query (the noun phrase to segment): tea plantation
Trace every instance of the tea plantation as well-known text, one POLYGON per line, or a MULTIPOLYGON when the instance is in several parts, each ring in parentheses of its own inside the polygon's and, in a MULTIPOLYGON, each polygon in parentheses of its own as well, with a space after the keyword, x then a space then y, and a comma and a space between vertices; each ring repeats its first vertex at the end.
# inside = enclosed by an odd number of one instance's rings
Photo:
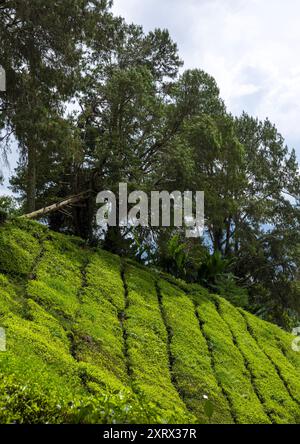
POLYGON ((229 304, 226 300, 210 294, 200 286, 190 285, 100 250, 87 248, 82 240, 50 231, 43 225, 19 219, 0 227, 0 325, 6 332, 6 351, 0 351, 0 423, 227 423, 231 424, 260 423, 300 423, 300 354, 292 350, 291 344, 294 337, 279 328, 229 304))

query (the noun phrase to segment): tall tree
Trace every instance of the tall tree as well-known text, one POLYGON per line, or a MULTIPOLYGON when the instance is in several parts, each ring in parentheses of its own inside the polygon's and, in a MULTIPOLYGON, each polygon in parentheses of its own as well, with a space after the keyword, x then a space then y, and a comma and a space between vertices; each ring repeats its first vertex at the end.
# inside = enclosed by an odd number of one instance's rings
POLYGON ((54 113, 61 115, 63 111, 62 105, 72 93, 78 79, 78 66, 83 49, 83 45, 93 34, 95 27, 100 28, 106 24, 109 17, 107 10, 110 3, 105 1, 71 0, 59 0, 51 3, 45 0, 2 0, 0 4, 0 61, 6 71, 7 79, 7 93, 1 96, 2 119, 5 123, 9 133, 13 132, 19 141, 23 154, 27 161, 27 209, 31 212, 35 207, 37 168, 37 155, 44 143, 40 130, 49 122, 48 118, 54 113))

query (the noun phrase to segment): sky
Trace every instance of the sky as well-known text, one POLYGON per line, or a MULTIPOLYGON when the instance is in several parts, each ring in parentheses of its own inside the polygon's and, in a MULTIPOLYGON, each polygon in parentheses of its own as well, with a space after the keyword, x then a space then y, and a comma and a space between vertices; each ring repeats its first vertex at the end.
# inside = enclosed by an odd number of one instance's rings
POLYGON ((168 29, 173 39, 178 45, 180 55, 184 62, 184 68, 201 68, 213 76, 217 82, 229 111, 238 116, 243 110, 262 119, 269 117, 285 138, 289 146, 295 148, 300 159, 300 30, 299 22, 300 14, 300 0, 294 0, 114 0, 113 12, 124 17, 129 21, 143 25, 146 31, 159 27, 168 29))
MULTIPOLYGON (((143 25, 145 32, 158 27, 168 29, 173 39, 178 45, 180 55, 184 62, 184 69, 193 68, 200 68, 206 71, 216 79, 228 110, 237 116, 244 110, 250 114, 261 119, 268 117, 278 128, 290 148, 295 148, 300 161, 300 59, 299 55, 300 39, 300 0, 118 0, 114 0, 113 12, 122 16, 128 21, 143 25)), ((7 179, 4 187, 0 188, 0 194, 7 191, 7 180, 16 163, 16 157, 13 152, 10 158, 11 170, 4 168, 7 179)))

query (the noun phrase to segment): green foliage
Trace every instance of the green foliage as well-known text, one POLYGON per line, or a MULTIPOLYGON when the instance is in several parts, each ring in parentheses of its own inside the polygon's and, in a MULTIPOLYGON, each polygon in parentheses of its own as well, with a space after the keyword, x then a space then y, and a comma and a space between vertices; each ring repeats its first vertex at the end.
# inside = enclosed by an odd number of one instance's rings
MULTIPOLYGON (((7 91, 0 96, 2 141, 7 144, 11 135, 17 140, 20 154, 19 165, 11 182, 14 190, 19 193, 22 211, 26 208, 28 212, 81 192, 92 191, 83 203, 68 212, 57 212, 47 216, 50 227, 58 231, 70 232, 89 240, 102 240, 106 250, 154 263, 188 281, 195 281, 199 265, 201 282, 236 305, 250 307, 253 312, 288 329, 300 317, 299 293, 295 285, 299 268, 300 218, 299 202, 300 186, 299 166, 294 151, 288 149, 276 127, 267 119, 260 121, 244 113, 237 119, 227 112, 214 77, 200 69, 187 70, 179 74, 181 63, 177 47, 167 30, 156 29, 146 34, 140 25, 130 24, 111 13, 112 2, 99 0, 58 0, 50 7, 46 0, 11 0, 0 8, 0 58, 7 75, 7 91), (149 194, 154 189, 170 191, 205 190, 205 238, 214 254, 204 262, 191 256, 189 241, 183 242, 184 227, 171 227, 165 240, 165 231, 159 227, 135 227, 129 230, 119 227, 105 231, 95 229, 95 194, 104 189, 116 191, 119 182, 127 182, 129 190, 140 189, 149 194), (65 107, 80 99, 80 110, 66 116, 65 107), (234 258, 230 274, 223 269, 218 254, 225 262, 234 258), (242 286, 240 293, 235 283, 242 286)), ((10 214, 15 213, 8 200, 0 199, 10 214)), ((4 222, 7 214, 0 212, 0 224, 4 222)))
MULTIPOLYGON (((268 119, 261 121, 244 114, 236 119, 227 112, 214 78, 199 68, 178 73, 182 63, 168 31, 157 29, 146 34, 140 26, 127 23, 110 12, 112 1, 90 0, 13 0, 0 3, 0 59, 7 76, 7 91, 0 95, 0 131, 4 149, 11 135, 18 143, 20 161, 11 185, 19 193, 22 212, 56 202, 67 196, 90 190, 90 196, 79 206, 47 216, 50 227, 58 231, 76 234, 96 243, 100 238, 105 249, 126 257, 135 257, 175 275, 164 277, 181 291, 162 287, 162 300, 156 290, 154 273, 130 264, 125 274, 118 258, 107 253, 92 251, 79 239, 51 234, 46 227, 20 219, 12 198, 0 197, 0 264, 1 311, 9 334, 9 344, 16 350, 7 354, 7 368, 22 377, 21 358, 27 353, 33 358, 26 361, 24 378, 35 372, 38 385, 42 379, 42 369, 47 368, 49 387, 61 386, 62 369, 66 367, 66 398, 76 389, 94 395, 102 391, 130 390, 130 397, 141 386, 145 399, 159 406, 160 421, 170 417, 173 404, 178 405, 177 420, 188 417, 185 402, 200 420, 278 422, 296 422, 299 387, 294 369, 299 370, 299 359, 290 351, 285 333, 232 308, 240 306, 289 330, 300 318, 299 276, 300 212, 299 204, 300 178, 295 152, 289 151, 277 129, 268 119), (205 238, 203 243, 185 239, 184 227, 119 229, 95 230, 95 194, 102 189, 117 191, 119 181, 128 183, 128 190, 141 189, 147 193, 155 189, 205 191, 205 238), (184 338, 189 325, 194 333, 193 348, 198 351, 187 357, 184 338), (66 117, 65 110, 75 100, 80 101, 80 111, 66 117), (196 312, 184 293, 190 293, 198 306, 196 312), (208 386, 211 398, 205 403, 201 397, 208 386), (208 296, 210 290, 230 302, 208 296), (202 365, 208 375, 199 375, 198 370, 202 365), (208 291, 198 286, 189 286, 189 282, 202 284, 208 291), (183 391, 178 394, 172 376, 183 391), (179 358, 171 363, 170 351, 179 358), (269 336, 270 331, 277 338, 275 343, 269 336), (179 307, 172 300, 173 290, 179 307), (189 375, 192 384, 186 382, 185 375, 189 375)), ((93 399, 86 405, 76 404, 79 417, 85 411, 94 420, 99 413, 93 399)), ((57 412, 49 403, 49 417, 55 421, 57 412)))
POLYGON ((167 242, 165 255, 161 254, 160 262, 164 270, 171 274, 175 276, 181 276, 185 275, 185 270, 187 259, 186 246, 181 240, 178 234, 176 234, 167 242))
POLYGON ((4 224, 8 217, 8 216, 5 210, 4 210, 0 208, 0 226, 4 224))
POLYGON ((205 286, 213 292, 217 293, 227 299, 231 303, 236 306, 244 307, 248 306, 248 290, 238 285, 237 279, 230 270, 233 268, 234 260, 223 258, 221 252, 217 251, 210 255, 207 254, 198 270, 198 274, 197 278, 200 284, 205 286))
POLYGON ((39 239, 30 234, 18 227, 5 226, 0 228, 0 248, 1 252, 0 259, 0 269, 7 272, 21 274, 27 274, 31 272, 35 261, 39 254, 40 250, 39 239))
POLYGON ((63 422, 62 410, 61 406, 57 403, 57 399, 51 397, 49 393, 45 394, 39 388, 20 384, 14 377, 0 375, 0 423, 5 424, 52 423, 63 422))
POLYGON ((299 423, 299 384, 300 356, 290 348, 293 336, 276 327, 234 307, 222 297, 209 295, 208 290, 196 284, 191 284, 140 265, 136 267, 133 261, 121 265, 120 258, 104 251, 88 249, 80 239, 52 233, 44 226, 21 219, 6 224, 0 230, 3 242, 20 245, 23 240, 39 247, 30 249, 31 258, 24 273, 24 261, 15 261, 13 272, 8 261, 0 277, 0 326, 6 330, 7 351, 0 354, 0 423, 233 423, 299 423))
POLYGON ((205 336, 212 355, 212 361, 216 377, 222 389, 223 393, 225 393, 233 415, 237 423, 268 423, 269 421, 259 400, 252 385, 251 379, 246 367, 244 359, 236 345, 229 329, 218 313, 213 300, 202 294, 195 293, 194 297, 197 305, 197 313, 205 336))
POLYGON ((0 375, 0 423, 3 424, 69 424, 83 424, 98 423, 107 424, 118 423, 122 424, 133 423, 153 424, 156 423, 174 423, 174 413, 167 417, 162 417, 161 412, 154 404, 146 401, 143 394, 134 395, 129 389, 115 394, 98 393, 96 397, 86 396, 83 398, 74 397, 71 401, 60 400, 51 393, 36 386, 23 385, 18 382, 12 376, 4 377, 0 375))
POLYGON ((210 422, 215 410, 214 405, 209 399, 206 399, 204 403, 204 412, 206 415, 209 421, 210 422))
POLYGON ((260 348, 274 365, 288 389, 289 393, 291 393, 294 400, 300 405, 300 384, 298 370, 293 365, 293 355, 296 353, 291 350, 292 339, 290 334, 278 331, 278 329, 274 329, 274 325, 270 324, 269 328, 265 328, 265 323, 250 314, 246 312, 242 311, 242 313, 247 323, 248 329, 260 348), (285 347, 291 351, 284 350, 282 344, 280 347, 280 337, 282 338, 286 335, 285 342, 285 347))
POLYGON ((69 241, 58 235, 54 235, 51 240, 48 240, 43 243, 43 250, 35 274, 36 278, 29 281, 27 289, 28 295, 39 303, 45 306, 51 312, 63 316, 66 320, 75 318, 79 305, 77 294, 81 285, 81 274, 80 267, 83 254, 81 251, 76 249, 71 240, 69 241))
POLYGON ((113 394, 106 394, 100 393, 95 397, 90 397, 83 401, 78 401, 71 406, 67 411, 68 422, 89 424, 91 423, 100 424, 126 424, 130 423, 137 424, 174 424, 177 420, 176 412, 170 411, 168 416, 152 402, 147 401, 143 392, 134 394, 129 389, 113 394))
POLYGON ((223 299, 218 299, 221 316, 230 327, 232 334, 235 339, 237 346, 247 363, 248 369, 252 376, 255 382, 256 391, 261 401, 265 411, 274 423, 295 423, 299 422, 299 405, 291 398, 283 380, 281 378, 272 362, 255 339, 249 332, 244 318, 237 310, 233 310, 230 304, 223 299))
POLYGON ((90 381, 114 389, 121 389, 128 383, 123 351, 124 347, 123 335, 120 321, 124 315, 125 300, 123 284, 121 278, 120 259, 104 251, 99 252, 89 255, 85 275, 84 285, 80 294, 80 303, 74 331, 74 343, 76 358, 90 364, 84 368, 86 383, 90 381))
POLYGON ((5 214, 8 216, 6 217, 12 217, 18 215, 19 212, 17 208, 16 199, 10 196, 0 196, 0 211, 5 214))
POLYGON ((14 375, 18 382, 24 385, 32 383, 40 387, 46 387, 52 392, 53 396, 59 398, 63 396, 69 399, 72 394, 82 392, 81 386, 75 363, 69 353, 69 343, 65 332, 59 322, 33 301, 18 298, 15 287, 7 279, 1 278, 1 326, 6 329, 7 351, 0 354, 0 365, 1 373, 5 375, 14 375))
POLYGON ((219 423, 231 423, 232 419, 230 413, 226 400, 223 395, 211 368, 210 355, 205 339, 201 333, 195 311, 193 303, 182 291, 160 279, 159 284, 162 297, 162 302, 165 312, 167 325, 171 333, 171 341, 170 348, 173 359, 173 375, 181 395, 184 401, 189 408, 195 415, 200 423, 206 422, 207 413, 205 413, 206 395, 215 406, 213 420, 219 423))
POLYGON ((248 289, 238 285, 236 277, 231 273, 219 276, 216 280, 216 283, 214 287, 212 287, 212 291, 213 291, 226 299, 235 306, 239 307, 248 308, 249 304, 248 289))
POLYGON ((167 332, 162 317, 156 292, 154 279, 147 273, 139 269, 130 266, 126 271, 125 276, 128 293, 128 306, 126 313, 125 330, 126 328, 129 365, 130 372, 134 385, 138 386, 144 393, 147 399, 157 402, 160 407, 168 413, 175 409, 177 418, 176 422, 189 420, 189 416, 187 411, 176 390, 172 384, 171 377, 169 370, 169 359, 167 347, 167 332))
POLYGON ((229 260, 223 259, 221 254, 218 250, 213 254, 208 256, 206 262, 202 264, 199 270, 199 276, 201 284, 205 284, 209 287, 215 285, 217 280, 222 276, 227 273, 230 262, 229 260))

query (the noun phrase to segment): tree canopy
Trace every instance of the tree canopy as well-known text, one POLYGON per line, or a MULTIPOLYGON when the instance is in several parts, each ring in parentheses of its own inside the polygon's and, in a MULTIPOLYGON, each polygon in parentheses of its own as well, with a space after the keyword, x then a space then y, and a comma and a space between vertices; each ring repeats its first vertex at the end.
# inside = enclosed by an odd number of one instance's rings
POLYGON ((12 189, 18 193, 21 210, 29 212, 79 193, 90 191, 89 198, 70 209, 47 215, 47 222, 52 229, 77 234, 92 243, 102 243, 109 250, 155 265, 189 281, 202 283, 220 294, 231 295, 233 301, 268 319, 287 327, 300 318, 300 298, 297 273, 299 268, 300 176, 295 151, 289 150, 277 129, 268 119, 261 121, 244 113, 238 117, 232 116, 227 110, 215 80, 201 69, 183 71, 177 48, 167 30, 156 29, 146 34, 141 26, 130 24, 110 13, 111 2, 102 0, 59 0, 50 3, 44 0, 0 0, 0 63, 6 71, 7 92, 0 92, 0 110, 1 148, 3 153, 12 136, 17 140, 19 151, 19 163, 11 182, 12 189), (119 182, 126 182, 131 190, 204 191, 205 195, 205 232, 202 239, 185 239, 183 228, 137 227, 118 227, 99 232, 95 224, 97 192, 106 189, 117 191, 119 182))

